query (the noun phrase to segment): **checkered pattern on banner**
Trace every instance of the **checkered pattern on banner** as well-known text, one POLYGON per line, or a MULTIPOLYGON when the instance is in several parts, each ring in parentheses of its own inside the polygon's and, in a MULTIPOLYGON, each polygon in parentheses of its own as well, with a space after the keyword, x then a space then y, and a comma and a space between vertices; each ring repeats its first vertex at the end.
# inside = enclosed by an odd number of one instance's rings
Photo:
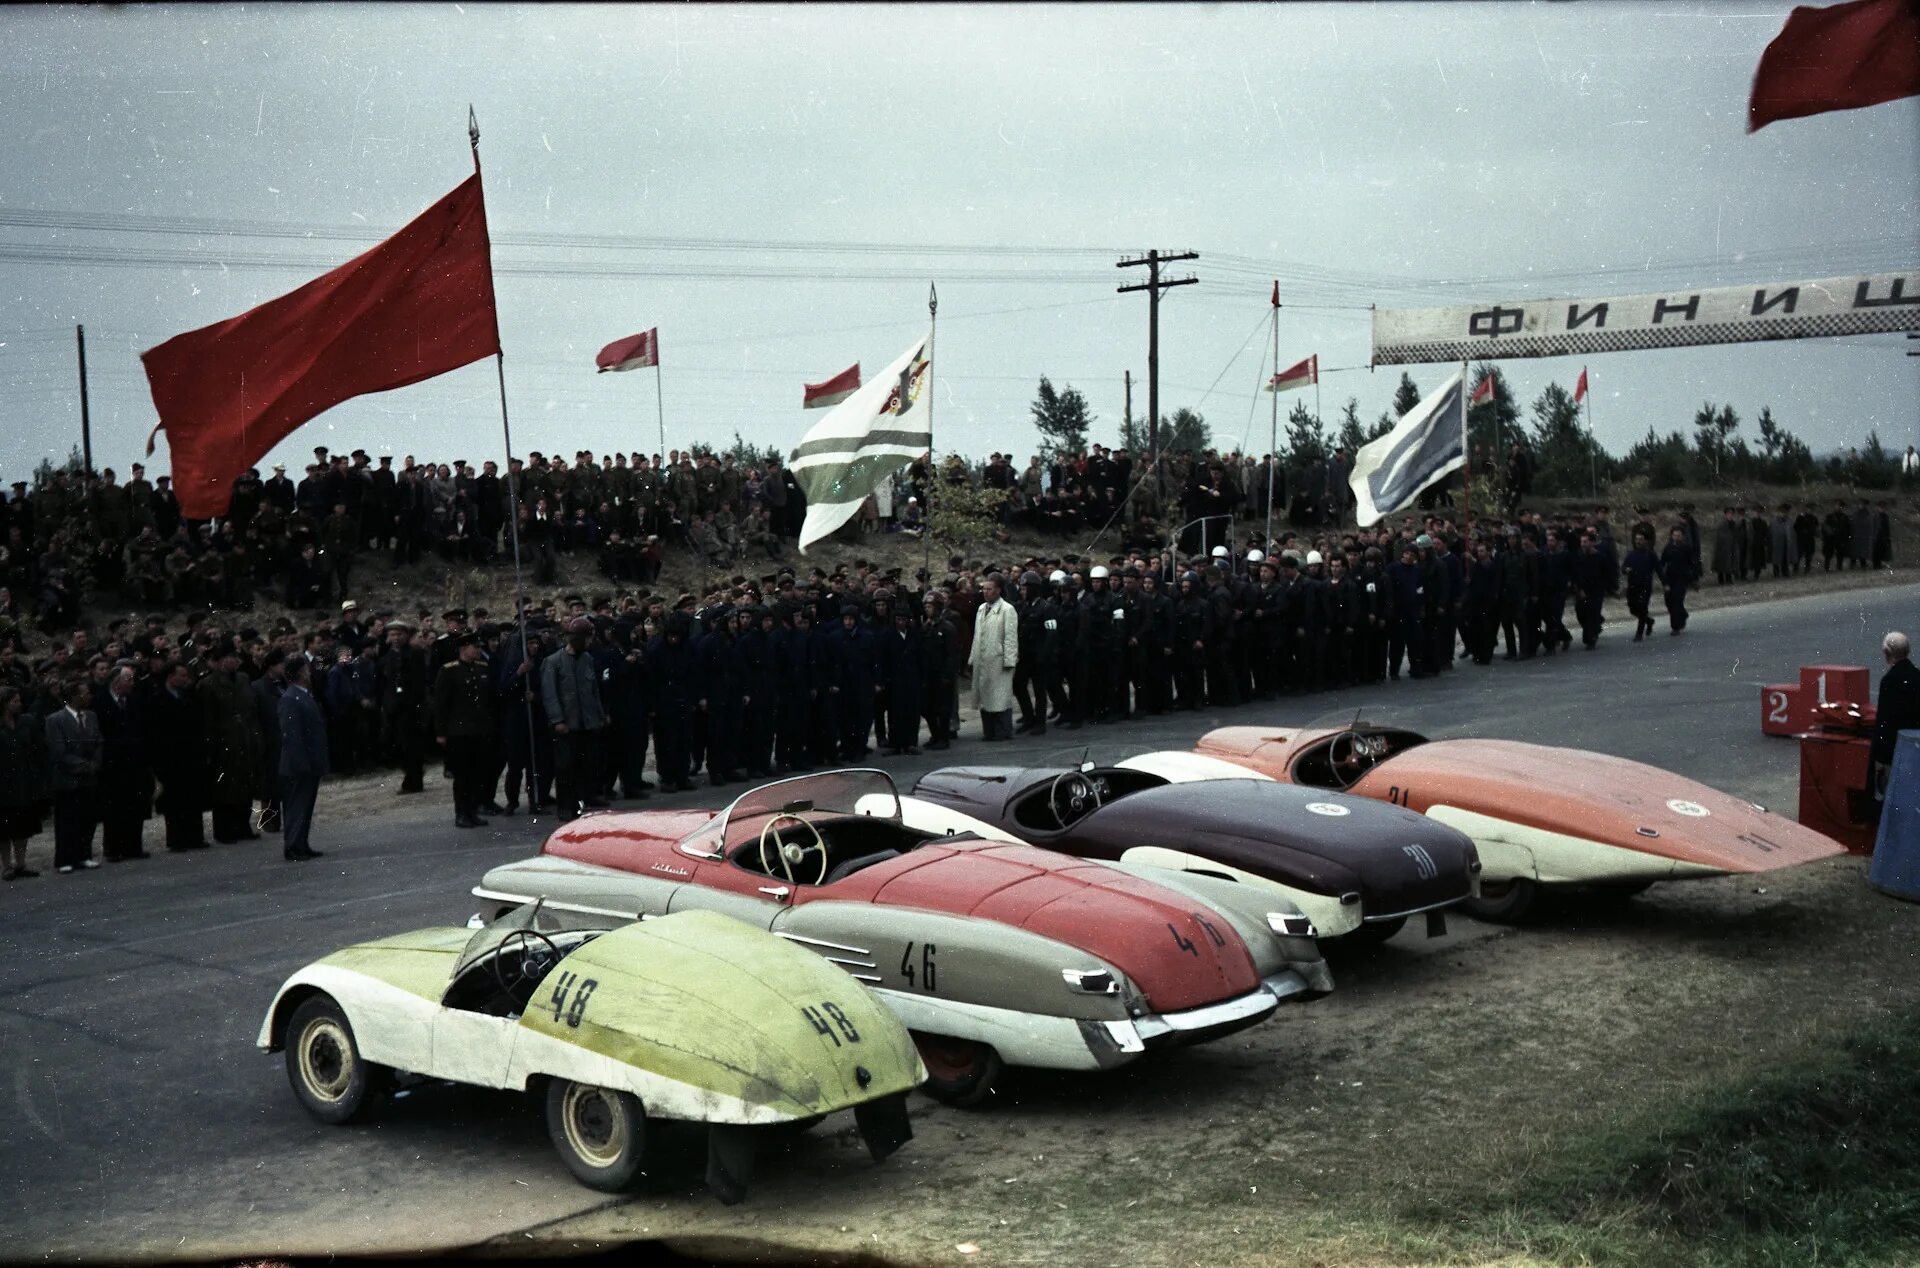
POLYGON ((1386 365, 1530 358, 1714 344, 1810 338, 1920 330, 1920 305, 1907 304, 1817 315, 1739 322, 1689 323, 1623 329, 1570 332, 1548 335, 1504 335, 1402 344, 1375 350, 1373 364, 1386 365))

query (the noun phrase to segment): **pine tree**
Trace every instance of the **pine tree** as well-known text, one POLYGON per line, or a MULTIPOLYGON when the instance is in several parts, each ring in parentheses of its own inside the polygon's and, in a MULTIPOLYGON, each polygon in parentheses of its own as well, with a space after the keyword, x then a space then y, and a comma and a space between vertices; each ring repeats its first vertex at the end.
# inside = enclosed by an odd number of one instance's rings
POLYGON ((1393 399, 1393 409, 1396 420, 1414 408, 1423 397, 1408 372, 1403 371, 1393 399))
POLYGON ((1161 425, 1161 443, 1163 452, 1197 454, 1211 447, 1212 441, 1210 428, 1201 415, 1183 406, 1169 418, 1163 415, 1161 425))
POLYGON ((1357 398, 1351 397, 1343 407, 1338 435, 1338 444, 1350 457, 1370 439, 1359 418, 1357 398))
POLYGON ((1296 402, 1287 418, 1287 450, 1289 463, 1298 469, 1327 456, 1328 450, 1326 430, 1321 419, 1309 411, 1303 402, 1296 402))

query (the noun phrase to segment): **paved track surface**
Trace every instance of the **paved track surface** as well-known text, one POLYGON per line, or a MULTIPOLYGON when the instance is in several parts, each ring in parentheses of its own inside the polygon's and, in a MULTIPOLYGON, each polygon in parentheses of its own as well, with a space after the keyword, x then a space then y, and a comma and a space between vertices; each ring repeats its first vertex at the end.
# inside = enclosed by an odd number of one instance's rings
MULTIPOLYGON (((7 886, 0 894, 0 1097, 6 1098, 0 1184, 9 1214, 0 1224, 0 1257, 131 1258, 452 1248, 574 1215, 606 1200, 570 1181, 551 1152, 539 1114, 523 1097, 448 1088, 421 1089, 363 1128, 328 1128, 311 1121, 292 1100, 281 1061, 252 1047, 262 1011, 281 979, 300 964, 358 939, 424 925, 463 922, 477 904, 466 892, 486 868, 530 853, 552 823, 498 818, 486 833, 454 830, 443 787, 374 815, 330 816, 324 796, 313 841, 328 857, 307 866, 282 863, 275 839, 7 886)), ((1296 724, 1343 709, 1439 735, 1481 735, 1592 748, 1670 768, 1790 813, 1798 777, 1795 745, 1759 735, 1758 685, 1792 678, 1801 663, 1872 664, 1883 631, 1912 626, 1920 587, 1909 586, 1701 613, 1686 635, 1634 646, 1613 626, 1598 651, 1480 669, 1466 662, 1442 679, 1103 727, 991 747, 969 742, 948 753, 887 763, 902 785, 942 763, 974 761, 1038 763, 1077 760, 1085 745, 1102 761, 1153 748, 1187 748, 1202 730, 1221 724, 1296 724)), ((737 787, 644 802, 645 807, 711 804, 737 787)), ((1456 917, 1453 950, 1490 931, 1456 917)))

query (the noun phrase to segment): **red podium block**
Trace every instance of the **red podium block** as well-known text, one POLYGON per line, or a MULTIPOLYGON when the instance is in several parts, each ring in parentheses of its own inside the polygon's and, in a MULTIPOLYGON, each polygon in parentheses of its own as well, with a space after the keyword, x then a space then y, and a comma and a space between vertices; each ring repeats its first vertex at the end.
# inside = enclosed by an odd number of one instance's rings
POLYGON ((1794 736, 1813 727, 1813 714, 1805 705, 1807 697, 1798 684, 1771 684, 1763 687, 1761 699, 1762 712, 1761 727, 1763 734, 1777 736, 1794 736))
POLYGON ((1870 703, 1872 699, 1869 672, 1865 667, 1833 665, 1802 666, 1800 673, 1800 688, 1810 710, 1822 704, 1839 703, 1870 703))
POLYGON ((1800 736, 1801 769, 1798 822, 1835 840, 1853 853, 1871 854, 1877 837, 1867 790, 1871 741, 1864 736, 1822 730, 1800 736))

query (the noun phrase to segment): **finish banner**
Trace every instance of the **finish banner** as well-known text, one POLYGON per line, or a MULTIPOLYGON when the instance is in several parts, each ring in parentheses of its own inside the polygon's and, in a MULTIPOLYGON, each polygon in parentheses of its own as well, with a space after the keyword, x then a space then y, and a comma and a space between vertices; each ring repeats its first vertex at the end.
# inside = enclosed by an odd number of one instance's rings
POLYGON ((1373 315, 1373 365, 1384 365, 1559 356, 1728 343, 1867 334, 1920 329, 1920 270, 1898 273, 1588 299, 1540 299, 1472 306, 1413 309, 1376 309, 1373 315))

